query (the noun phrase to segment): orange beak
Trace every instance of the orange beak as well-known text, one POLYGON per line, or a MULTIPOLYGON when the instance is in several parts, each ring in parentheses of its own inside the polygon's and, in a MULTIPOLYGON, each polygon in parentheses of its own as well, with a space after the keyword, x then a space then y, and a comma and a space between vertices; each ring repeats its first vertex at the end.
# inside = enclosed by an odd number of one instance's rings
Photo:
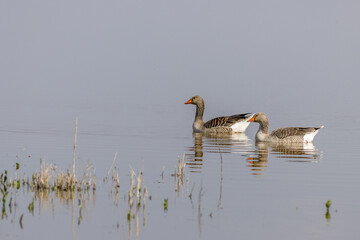
POLYGON ((255 120, 253 116, 252 118, 247 121, 248 122, 254 122, 255 120))
POLYGON ((192 99, 189 99, 188 101, 183 104, 191 104, 192 103, 192 99))

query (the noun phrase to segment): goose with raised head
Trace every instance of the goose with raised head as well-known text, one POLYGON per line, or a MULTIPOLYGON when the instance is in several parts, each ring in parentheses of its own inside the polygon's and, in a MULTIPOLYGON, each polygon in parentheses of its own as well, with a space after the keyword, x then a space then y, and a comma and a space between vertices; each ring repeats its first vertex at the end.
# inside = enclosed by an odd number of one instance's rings
POLYGON ((255 122, 259 123, 259 129, 255 136, 256 141, 265 142, 284 142, 288 143, 295 142, 304 142, 308 143, 313 141, 314 137, 323 126, 317 127, 291 127, 279 128, 272 131, 269 135, 269 121, 265 113, 255 113, 247 122, 255 122))
POLYGON ((195 119, 193 125, 193 132, 201 132, 207 134, 225 134, 240 133, 245 132, 250 123, 246 121, 251 118, 251 113, 237 114, 237 115, 218 117, 210 120, 206 122, 203 121, 204 107, 205 109, 203 97, 196 95, 184 103, 187 104, 192 104, 196 105, 196 110, 195 119))

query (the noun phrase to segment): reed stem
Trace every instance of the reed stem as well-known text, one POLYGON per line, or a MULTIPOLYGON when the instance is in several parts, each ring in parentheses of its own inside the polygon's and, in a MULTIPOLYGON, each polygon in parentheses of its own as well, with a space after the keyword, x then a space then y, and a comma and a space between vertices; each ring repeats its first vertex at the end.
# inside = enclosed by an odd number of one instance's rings
POLYGON ((75 129, 74 140, 73 157, 73 171, 72 175, 73 180, 72 185, 75 186, 75 173, 76 157, 76 152, 77 140, 77 136, 78 122, 78 118, 76 115, 75 129))

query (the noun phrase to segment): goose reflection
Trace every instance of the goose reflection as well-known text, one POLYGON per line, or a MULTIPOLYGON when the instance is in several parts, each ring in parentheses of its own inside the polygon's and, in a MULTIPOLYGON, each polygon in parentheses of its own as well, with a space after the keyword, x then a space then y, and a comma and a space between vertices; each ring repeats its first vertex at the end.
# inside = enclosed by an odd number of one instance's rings
POLYGON ((269 154, 270 153, 272 157, 276 158, 285 159, 289 162, 316 162, 321 156, 320 152, 316 149, 312 143, 293 143, 259 142, 255 142, 255 148, 254 155, 247 158, 248 165, 247 166, 253 171, 253 175, 263 175, 265 170, 267 166, 269 154))
POLYGON ((271 153, 277 158, 282 158, 287 160, 285 161, 298 162, 316 162, 321 156, 320 152, 315 147, 312 143, 291 143, 285 144, 273 143, 269 145, 272 148, 271 153))
POLYGON ((263 172, 267 166, 268 159, 268 155, 269 153, 267 143, 261 142, 256 142, 256 147, 255 152, 256 156, 247 158, 248 165, 246 166, 248 167, 253 171, 252 175, 263 175, 262 171, 263 172))
POLYGON ((201 172, 204 157, 204 153, 237 153, 248 154, 252 145, 250 140, 245 133, 239 133, 230 135, 226 134, 222 135, 217 134, 217 135, 208 134, 200 133, 193 133, 193 146, 186 148, 187 153, 185 155, 186 162, 189 167, 191 172, 201 172))

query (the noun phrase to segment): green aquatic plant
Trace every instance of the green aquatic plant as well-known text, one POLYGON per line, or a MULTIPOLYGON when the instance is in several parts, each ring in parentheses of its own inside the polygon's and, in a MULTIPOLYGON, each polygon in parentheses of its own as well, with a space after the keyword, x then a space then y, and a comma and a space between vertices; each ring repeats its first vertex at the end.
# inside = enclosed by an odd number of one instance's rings
POLYGON ((7 218, 6 207, 6 199, 8 192, 3 192, 3 190, 1 190, 2 196, 2 210, 1 219, 7 218))
POLYGON ((326 214, 325 212, 325 217, 327 221, 330 221, 331 220, 331 216, 329 211, 327 210, 326 214))
POLYGON ((8 191, 8 181, 7 170, 5 170, 4 173, 1 174, 0 179, 0 187, 2 198, 2 210, 1 219, 7 218, 6 207, 6 202, 7 196, 9 192, 8 191))
POLYGON ((28 211, 33 214, 34 212, 34 200, 32 200, 32 201, 28 206, 28 211))
POLYGON ((166 199, 168 198, 164 199, 163 205, 164 211, 167 211, 168 209, 168 199, 166 199))
POLYGON ((5 170, 4 173, 1 173, 0 178, 0 186, 2 187, 6 187, 8 184, 7 179, 8 181, 7 170, 5 170))
POLYGON ((329 200, 325 203, 326 209, 325 218, 329 221, 331 220, 330 209, 332 203, 331 200, 329 200))
POLYGON ((326 208, 329 209, 332 203, 331 200, 328 200, 325 204, 326 208))
POLYGON ((13 187, 13 188, 20 189, 20 180, 13 180, 13 185, 12 183, 13 187))
POLYGON ((80 199, 78 200, 79 214, 78 221, 78 225, 80 225, 82 218, 82 204, 80 199))
POLYGON ((129 210, 127 214, 127 219, 130 223, 132 216, 133 218, 133 215, 131 211, 129 210))

